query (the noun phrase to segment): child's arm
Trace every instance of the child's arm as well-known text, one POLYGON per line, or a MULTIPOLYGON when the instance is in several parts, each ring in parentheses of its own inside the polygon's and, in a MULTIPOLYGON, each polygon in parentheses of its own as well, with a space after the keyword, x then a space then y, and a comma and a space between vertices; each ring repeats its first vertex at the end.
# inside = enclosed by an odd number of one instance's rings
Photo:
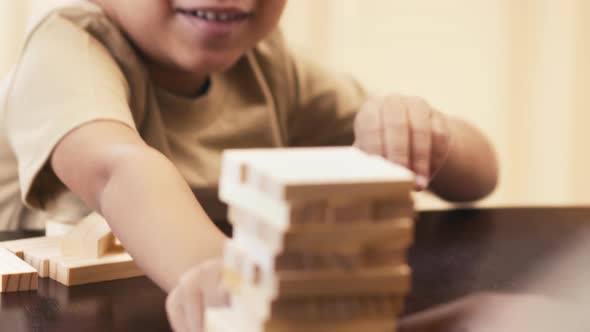
POLYGON ((429 189, 439 196, 447 200, 456 202, 473 201, 484 198, 495 189, 498 179, 498 165, 495 153, 491 145, 477 128, 462 120, 448 116, 449 130, 451 138, 448 155, 436 174, 432 174, 429 189))
POLYGON ((55 173, 71 190, 82 198, 88 206, 100 212, 110 224, 114 232, 148 276, 169 292, 174 287, 183 273, 193 266, 221 253, 224 236, 208 218, 196 200, 186 182, 171 162, 159 152, 146 145, 135 131, 121 123, 106 121, 97 121, 85 125, 71 132, 58 144, 51 158, 51 164, 55 173))
POLYGON ((473 201, 484 197, 493 191, 497 182, 497 162, 495 154, 489 142, 477 129, 463 121, 445 115, 435 110, 426 102, 419 98, 393 95, 386 98, 374 98, 365 103, 355 121, 355 145, 367 152, 377 154, 407 167, 416 173, 418 190, 422 190, 428 187, 440 197, 450 201, 473 201))

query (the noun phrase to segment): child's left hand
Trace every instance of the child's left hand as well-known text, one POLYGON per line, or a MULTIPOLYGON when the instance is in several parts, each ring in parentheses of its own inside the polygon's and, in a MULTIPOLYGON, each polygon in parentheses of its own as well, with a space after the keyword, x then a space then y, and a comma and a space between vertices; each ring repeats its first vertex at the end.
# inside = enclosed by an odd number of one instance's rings
POLYGON ((393 95, 384 98, 372 98, 365 103, 356 118, 354 127, 355 137, 355 146, 368 153, 379 155, 393 162, 406 167, 416 173, 416 190, 425 190, 433 176, 443 165, 449 150, 451 136, 447 117, 434 109, 422 98, 393 95))

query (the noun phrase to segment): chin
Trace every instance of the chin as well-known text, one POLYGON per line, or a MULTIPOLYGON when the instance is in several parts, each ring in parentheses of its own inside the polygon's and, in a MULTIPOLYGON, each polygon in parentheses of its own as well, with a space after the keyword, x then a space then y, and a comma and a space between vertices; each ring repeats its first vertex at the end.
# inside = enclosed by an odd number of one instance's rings
POLYGON ((232 67, 239 61, 243 54, 225 55, 227 54, 213 54, 205 56, 193 57, 189 58, 182 62, 183 64, 182 66, 186 71, 196 73, 216 73, 223 72, 228 70, 232 67))

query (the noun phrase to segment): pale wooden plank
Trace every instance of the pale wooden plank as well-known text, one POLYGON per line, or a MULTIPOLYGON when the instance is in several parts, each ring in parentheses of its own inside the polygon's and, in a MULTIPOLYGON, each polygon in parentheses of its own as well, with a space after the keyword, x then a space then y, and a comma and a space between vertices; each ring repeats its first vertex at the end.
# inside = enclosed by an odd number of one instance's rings
POLYGON ((298 200, 312 200, 320 198, 341 196, 348 197, 352 196, 359 197, 375 195, 380 196, 406 194, 412 190, 414 183, 414 177, 412 173, 403 167, 393 164, 380 157, 368 155, 355 148, 346 147, 327 148, 271 149, 237 150, 225 150, 223 157, 222 176, 221 187, 230 182, 246 185, 277 199, 289 201, 298 200))
POLYGON ((123 252, 121 253, 111 253, 99 258, 85 258, 85 259, 69 257, 58 257, 50 258, 50 277, 55 280, 67 286, 69 286, 107 281, 130 278, 144 275, 143 271, 138 268, 129 254, 123 252))
POLYGON ((339 257, 360 258, 368 252, 379 253, 403 252, 410 247, 413 241, 413 222, 409 219, 391 223, 369 224, 348 224, 335 227, 330 225, 314 224, 297 226, 292 228, 282 235, 278 232, 261 237, 256 230, 243 229, 241 224, 236 224, 232 243, 239 247, 244 253, 253 259, 263 267, 272 270, 277 265, 273 264, 284 254, 297 254, 303 257, 339 257))
POLYGON ((48 236, 62 236, 70 232, 75 226, 75 224, 63 223, 49 220, 45 224, 45 235, 48 236))
POLYGON ((258 282, 244 275, 242 271, 238 271, 225 267, 223 283, 232 292, 239 292, 246 287, 252 287, 258 291, 263 298, 273 299, 277 297, 284 299, 314 297, 378 296, 382 295, 403 296, 407 294, 411 287, 411 270, 406 264, 398 266, 390 266, 346 271, 326 270, 279 271, 274 275, 267 275, 258 282))
POLYGON ((244 318, 230 308, 211 308, 206 311, 205 320, 206 332, 233 332, 237 331, 246 332, 334 332, 332 331, 345 332, 374 331, 395 331, 396 325, 396 321, 392 318, 366 319, 311 320, 280 320, 276 319, 264 320, 258 320, 250 318, 244 318))
POLYGON ((62 238, 61 236, 50 236, 48 237, 38 237, 9 241, 0 242, 0 247, 9 250, 20 258, 24 258, 24 250, 26 249, 40 247, 51 245, 59 244, 62 238))
POLYGON ((31 284, 31 280, 37 278, 37 273, 35 269, 20 259, 11 252, 4 248, 0 248, 0 273, 1 279, 0 288, 0 292, 6 292, 27 291, 32 289, 31 284))
POLYGON ((24 254, 24 260, 36 269, 37 269, 39 277, 44 278, 49 277, 50 273, 50 260, 53 258, 61 257, 62 255, 59 242, 55 243, 49 244, 48 245, 25 249, 24 254))
POLYGON ((231 308, 249 317, 255 317, 262 320, 273 319, 302 320, 328 320, 374 318, 391 318, 400 314, 404 304, 404 298, 400 296, 376 296, 372 297, 364 296, 290 299, 283 299, 267 300, 255 291, 250 293, 247 288, 241 292, 231 294, 231 308))
POLYGON ((61 251, 64 256, 69 256, 85 258, 97 258, 102 256, 115 247, 115 239, 109 226, 105 219, 99 213, 92 213, 79 222, 71 231, 64 236, 61 242, 61 251))
POLYGON ((278 288, 277 293, 286 298, 296 298, 310 296, 339 296, 362 295, 382 295, 386 294, 397 295, 404 295, 409 292, 411 285, 411 274, 410 269, 406 264, 398 267, 389 267, 357 270, 346 273, 339 271, 287 271, 278 273, 278 288))
POLYGON ((226 183, 220 190, 220 199, 230 206, 227 217, 231 221, 236 220, 235 215, 246 213, 260 222, 267 223, 281 230, 286 229, 292 225, 304 223, 343 223, 376 221, 387 222, 398 219, 415 218, 413 200, 408 196, 403 199, 399 199, 379 197, 364 197, 361 202, 348 201, 344 204, 340 201, 314 201, 302 203, 292 203, 274 199, 245 186, 241 186, 230 183, 226 183), (341 218, 352 209, 359 204, 366 204, 367 211, 363 216, 359 215, 356 219, 353 213, 349 218, 341 218))

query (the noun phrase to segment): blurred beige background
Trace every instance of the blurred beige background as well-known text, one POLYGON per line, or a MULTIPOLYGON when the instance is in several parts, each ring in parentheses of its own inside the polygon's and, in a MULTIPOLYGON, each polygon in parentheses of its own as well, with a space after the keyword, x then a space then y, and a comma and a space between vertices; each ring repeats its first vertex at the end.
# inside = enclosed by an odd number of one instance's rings
MULTIPOLYGON (((497 192, 481 205, 590 205, 590 19, 590 0, 444 0, 291 0, 283 22, 284 30, 294 49, 338 70, 352 73, 375 93, 398 92, 425 97, 440 110, 468 119, 484 130, 496 145, 501 161, 501 182, 497 192)), ((0 0, 0 75, 4 74, 15 60, 26 27, 32 16, 37 16, 52 6, 69 0, 0 0)), ((439 203, 432 199, 421 197, 418 204, 423 207, 439 207, 439 203)))

